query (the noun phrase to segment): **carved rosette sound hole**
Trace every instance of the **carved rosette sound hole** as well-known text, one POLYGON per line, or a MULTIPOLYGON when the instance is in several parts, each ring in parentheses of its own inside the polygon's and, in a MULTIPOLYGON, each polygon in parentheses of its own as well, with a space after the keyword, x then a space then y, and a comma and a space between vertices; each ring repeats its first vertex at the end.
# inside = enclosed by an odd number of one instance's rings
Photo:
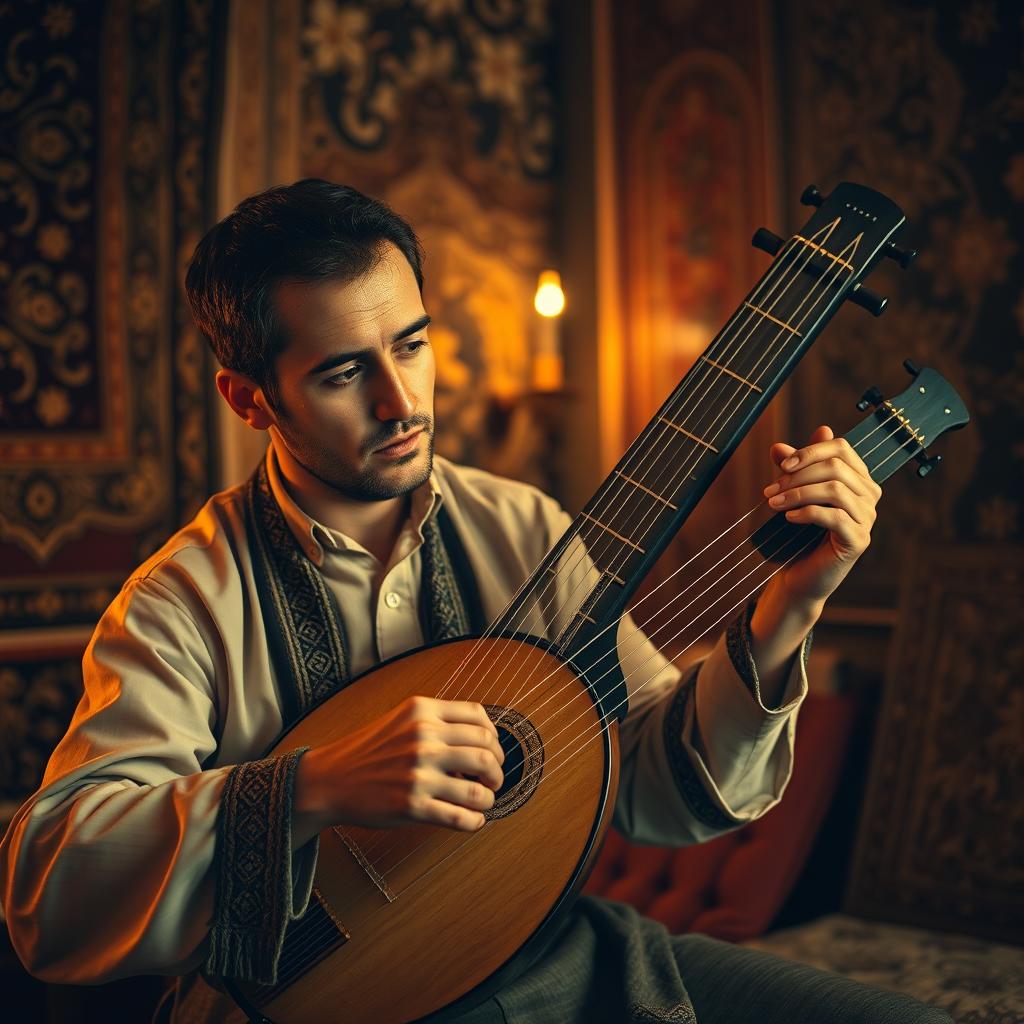
POLYGON ((544 758, 544 747, 539 733, 530 720, 514 709, 495 705, 483 705, 489 717, 495 724, 499 735, 499 741, 506 755, 503 767, 504 777, 503 786, 497 791, 495 805, 485 813, 486 820, 495 820, 507 816, 522 807, 531 797, 539 784, 543 774, 544 758))

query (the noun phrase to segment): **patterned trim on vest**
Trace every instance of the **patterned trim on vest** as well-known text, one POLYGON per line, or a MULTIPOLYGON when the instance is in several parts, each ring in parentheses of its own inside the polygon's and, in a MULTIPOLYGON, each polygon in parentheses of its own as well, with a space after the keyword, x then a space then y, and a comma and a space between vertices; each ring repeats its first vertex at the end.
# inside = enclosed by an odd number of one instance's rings
POLYGON ((281 692, 283 719, 286 727, 350 679, 343 623, 332 596, 318 570, 301 549, 271 491, 265 462, 261 462, 247 488, 248 525, 261 607, 268 618, 267 629, 276 674, 281 692))
POLYGON ((208 973, 268 984, 273 984, 286 926, 292 915, 291 819, 294 775, 300 755, 308 748, 300 748, 283 756, 237 765, 230 773, 223 790, 216 842, 222 870, 217 871, 213 921, 205 969, 208 973))
MULTIPOLYGON (((752 637, 750 626, 753 613, 758 599, 754 598, 749 601, 740 615, 730 623, 726 630, 725 637, 727 652, 734 668, 743 683, 754 698, 762 707, 768 707, 763 703, 756 665, 752 653, 752 637)), ((807 635, 800 649, 800 654, 805 670, 813 640, 813 631, 807 635)))
POLYGON ((423 543, 420 550, 422 562, 422 579, 420 601, 421 620, 425 635, 435 640, 466 636, 470 631, 469 616, 436 518, 430 518, 422 527, 423 543))
POLYGON ((664 717, 664 740, 669 762, 678 790, 694 816, 704 824, 717 829, 733 828, 740 824, 740 820, 724 812, 712 799, 696 770, 692 760, 683 743, 682 737, 687 705, 694 693, 699 666, 695 666, 680 684, 670 702, 664 717))

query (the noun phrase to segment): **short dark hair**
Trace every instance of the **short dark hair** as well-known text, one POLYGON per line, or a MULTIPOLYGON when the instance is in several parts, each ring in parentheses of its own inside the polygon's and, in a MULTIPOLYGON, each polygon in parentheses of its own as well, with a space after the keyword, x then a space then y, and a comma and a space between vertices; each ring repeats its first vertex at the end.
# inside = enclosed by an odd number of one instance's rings
POLYGON ((310 177, 287 186, 278 186, 247 198, 204 236, 195 249, 186 274, 185 291, 196 323, 208 339, 220 365, 246 374, 267 391, 271 402, 277 402, 275 359, 288 343, 271 302, 275 286, 286 281, 314 282, 332 278, 347 283, 369 271, 383 255, 384 242, 393 243, 406 257, 422 290, 422 247, 409 224, 384 204, 349 187, 310 177))

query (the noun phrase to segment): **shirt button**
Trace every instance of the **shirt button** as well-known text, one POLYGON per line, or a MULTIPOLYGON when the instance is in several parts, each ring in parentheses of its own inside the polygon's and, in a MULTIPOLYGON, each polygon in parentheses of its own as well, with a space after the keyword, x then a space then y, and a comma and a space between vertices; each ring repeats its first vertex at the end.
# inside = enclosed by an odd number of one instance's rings
POLYGON ((401 598, 399 594, 393 591, 386 594, 384 600, 387 607, 394 609, 398 608, 401 603, 401 598))

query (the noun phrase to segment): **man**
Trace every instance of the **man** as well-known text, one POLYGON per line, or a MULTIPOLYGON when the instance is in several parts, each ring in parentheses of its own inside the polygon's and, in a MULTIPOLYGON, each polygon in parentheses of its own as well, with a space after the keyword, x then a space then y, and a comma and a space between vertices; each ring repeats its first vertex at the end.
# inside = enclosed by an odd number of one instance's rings
MULTIPOLYGON (((186 278, 194 313, 223 366, 215 378, 222 398, 251 428, 270 432, 269 454, 249 483, 214 496, 197 517, 134 574, 100 622, 84 658, 85 695, 36 795, 21 809, 4 840, 5 906, 15 947, 31 971, 55 982, 99 982, 134 973, 180 974, 172 1020, 186 1022, 242 1019, 215 979, 274 980, 284 929, 308 902, 320 831, 336 823, 385 828, 421 821, 468 832, 480 828, 502 780, 503 752, 482 705, 465 700, 411 699, 342 740, 261 760, 273 737, 321 696, 382 660, 429 640, 467 631, 473 611, 491 621, 571 521, 537 490, 432 457, 434 364, 422 294, 421 253, 411 229, 387 208, 349 189, 311 179, 250 198, 200 242, 186 278)), ((778 800, 789 775, 796 710, 806 691, 803 654, 823 603, 866 547, 880 492, 857 454, 822 427, 802 450, 778 443, 770 453, 785 473, 765 491, 792 521, 826 526, 829 541, 776 576, 715 652, 686 680, 648 644, 627 644, 629 621, 619 629, 619 655, 633 691, 622 733, 623 764, 617 823, 639 840, 681 843, 701 840, 760 815, 778 800)), ((794 970, 745 952, 781 982, 744 1017, 733 995, 715 994, 729 947, 697 938, 676 940, 622 906, 584 899, 541 964, 466 1020, 686 1020, 773 1020, 771 1001, 794 1008, 794 970)))

